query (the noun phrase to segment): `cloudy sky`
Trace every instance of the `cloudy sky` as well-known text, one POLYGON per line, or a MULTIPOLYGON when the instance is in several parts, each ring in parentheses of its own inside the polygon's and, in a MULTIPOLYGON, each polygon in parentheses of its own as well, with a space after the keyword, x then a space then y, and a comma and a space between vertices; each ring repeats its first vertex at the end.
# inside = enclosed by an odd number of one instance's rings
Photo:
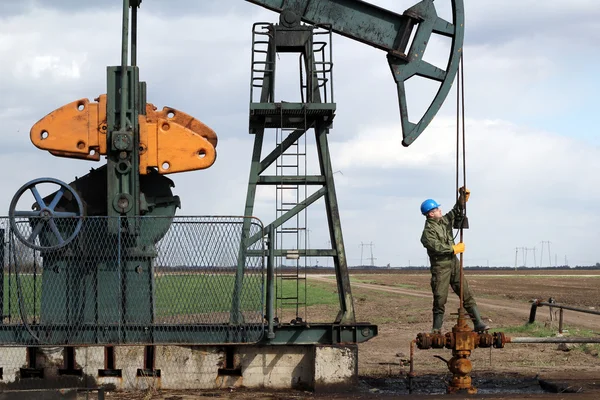
MULTIPOLYGON (((515 265, 515 248, 536 248, 536 263, 549 264, 547 243, 541 256, 542 241, 550 241, 552 264, 589 265, 600 261, 600 188, 597 174, 600 169, 600 137, 595 119, 600 89, 597 67, 600 61, 600 7, 597 0, 545 1, 543 8, 534 0, 466 1, 465 71, 467 158, 467 183, 472 192, 469 208, 470 229, 465 232, 466 265, 515 265)), ((426 265, 426 254, 419 241, 424 219, 419 212, 420 202, 431 196, 449 210, 455 197, 455 94, 451 95, 429 128, 408 148, 402 147, 395 85, 383 52, 336 35, 333 42, 336 116, 329 138, 339 204, 349 265, 370 264, 371 249, 377 265, 426 265)), ((251 26, 256 21, 278 22, 277 14, 243 1, 144 0, 139 12, 138 57, 141 79, 148 83, 148 100, 161 108, 167 105, 191 114, 214 129, 219 137, 217 162, 208 170, 171 175, 183 204, 182 215, 241 215, 244 207, 253 137, 248 132, 251 26)), ((5 216, 14 192, 27 181, 47 175, 69 182, 99 164, 58 158, 35 148, 28 139, 31 126, 46 114, 78 98, 94 98, 106 91, 106 66, 120 64, 121 1, 27 0, 3 0, 0 4, 0 119, 2 128, 0 154, 3 172, 0 208, 5 216)), ((329 246, 322 203, 309 210, 309 242, 315 249, 329 246)), ((416 115, 431 99, 431 83, 414 81, 410 86, 409 108, 416 115)), ((274 216, 274 193, 261 192, 257 198, 256 215, 268 224, 274 216)), ((436 37, 427 55, 433 61, 444 60, 448 42, 436 37)), ((370 1, 400 14, 416 1, 370 1)), ((283 101, 292 90, 286 74, 281 76, 277 94, 283 101)), ((519 265, 534 266, 533 249, 525 261, 519 251, 519 265)), ((447 12, 450 0, 437 0, 441 13, 447 12)), ((316 155, 309 155, 307 163, 316 164, 316 155)), ((323 266, 331 262, 324 259, 313 261, 323 266)), ((315 150, 309 140, 307 150, 315 150)))

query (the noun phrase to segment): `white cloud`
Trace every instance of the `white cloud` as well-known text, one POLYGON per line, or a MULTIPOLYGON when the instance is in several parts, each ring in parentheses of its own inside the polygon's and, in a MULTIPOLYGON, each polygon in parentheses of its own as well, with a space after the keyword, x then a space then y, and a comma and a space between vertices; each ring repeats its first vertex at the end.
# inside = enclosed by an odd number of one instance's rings
MULTIPOLYGON (((595 243, 600 239, 600 234, 596 228, 600 217, 586 212, 600 202, 600 188, 589 181, 595 171, 600 169, 600 149, 581 141, 497 120, 469 120, 466 125, 467 137, 467 183, 473 193, 469 208, 472 229, 467 234, 469 251, 466 257, 510 265, 514 247, 532 247, 543 240, 554 240, 555 251, 568 256, 573 263, 593 263, 596 257, 595 243)), ((447 212, 454 202, 456 151, 456 133, 451 120, 438 117, 423 136, 408 149, 400 148, 396 126, 362 127, 358 135, 335 149, 335 158, 355 192, 368 191, 367 195, 361 193, 362 204, 354 204, 351 212, 344 215, 346 228, 379 240, 379 254, 394 265, 405 263, 408 258, 417 259, 421 250, 418 240, 424 219, 417 212, 421 201, 431 196, 441 202, 447 212)), ((340 201, 343 211, 347 200, 342 197, 340 201)), ((343 185, 340 192, 350 197, 343 185)))
MULTIPOLYGON (((566 8, 557 0, 544 3, 542 10, 531 1, 506 6, 505 2, 468 2, 465 53, 468 171, 468 183, 473 192, 469 210, 472 228, 467 232, 467 260, 489 260, 490 264, 513 265, 515 247, 532 247, 548 239, 560 261, 565 254, 571 263, 598 263, 598 219, 593 212, 600 196, 595 174, 600 166, 592 101, 600 88, 591 67, 599 61, 598 45, 587 32, 597 32, 597 1, 574 1, 566 8), (572 61, 585 58, 586 64, 572 61)), ((334 127, 329 136, 336 185, 348 258, 353 266, 360 261, 360 243, 374 243, 374 254, 379 265, 424 264, 425 253, 418 240, 424 219, 417 210, 422 199, 435 196, 447 210, 454 198, 454 93, 431 125, 410 148, 402 148, 396 89, 383 52, 338 36, 334 37, 334 88, 338 108, 334 127)), ((253 136, 248 134, 251 23, 259 20, 277 22, 277 15, 244 2, 228 2, 220 8, 198 4, 188 9, 182 0, 170 11, 156 2, 144 2, 139 14, 138 61, 142 79, 148 82, 148 100, 160 107, 167 105, 189 112, 213 128, 220 137, 217 162, 208 170, 169 176, 177 183, 174 192, 182 197, 183 214, 242 214, 245 200, 253 136)), ((101 164, 55 158, 34 148, 29 142, 30 126, 50 111, 79 98, 93 98, 106 91, 106 66, 120 64, 120 7, 90 9, 75 2, 37 2, 38 7, 16 7, 22 3, 12 2, 0 25, 0 91, 0 119, 2 126, 0 161, 5 167, 0 208, 6 210, 13 193, 28 180, 47 175, 68 181, 101 164)), ((327 243, 322 200, 310 213, 311 243, 327 243)), ((257 192, 255 213, 267 224, 275 215, 272 189, 257 192)), ((430 103, 432 89, 415 85, 409 98, 411 115, 430 103)), ((372 2, 399 13, 416 2, 381 1, 372 2)), ((277 86, 285 93, 292 84, 282 79, 277 86)), ((314 143, 309 141, 308 150, 314 163, 314 143)), ((442 10, 451 2, 438 2, 442 10)))

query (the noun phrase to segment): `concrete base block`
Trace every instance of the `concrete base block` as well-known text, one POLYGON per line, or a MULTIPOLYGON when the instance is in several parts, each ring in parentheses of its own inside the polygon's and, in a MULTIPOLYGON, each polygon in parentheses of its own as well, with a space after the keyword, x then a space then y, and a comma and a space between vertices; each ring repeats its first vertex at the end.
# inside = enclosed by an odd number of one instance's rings
POLYGON ((110 390, 187 389, 207 390, 231 387, 284 389, 290 388, 324 390, 350 389, 357 381, 357 371, 358 365, 357 346, 319 346, 309 345, 287 346, 154 346, 153 370, 146 368, 152 365, 144 346, 114 346, 113 368, 107 369, 107 348, 99 346, 81 347, 75 349, 75 375, 65 376, 65 358, 67 353, 62 347, 38 348, 35 367, 43 370, 43 378, 20 378, 20 368, 29 368, 26 348, 0 348, 0 366, 2 370, 0 389, 12 389, 38 387, 95 387, 102 386, 110 390))
POLYGON ((313 389, 316 391, 338 391, 351 390, 358 382, 358 348, 355 344, 351 346, 314 346, 315 358, 314 364, 315 368, 313 389))
POLYGON ((0 366, 2 369, 2 381, 7 382, 13 382, 19 378, 21 368, 26 366, 27 362, 27 355, 26 348, 20 347, 9 347, 0 349, 0 366))
POLYGON ((294 388, 310 388, 313 382, 314 360, 313 346, 271 346, 269 347, 239 347, 240 364, 243 378, 243 386, 254 388, 271 388, 275 389, 294 388))

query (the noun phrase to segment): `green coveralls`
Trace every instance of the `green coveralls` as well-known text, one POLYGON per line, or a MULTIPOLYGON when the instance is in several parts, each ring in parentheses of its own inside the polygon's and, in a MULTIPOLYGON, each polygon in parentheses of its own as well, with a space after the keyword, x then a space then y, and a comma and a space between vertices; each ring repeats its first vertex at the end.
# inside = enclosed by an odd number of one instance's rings
MULTIPOLYGON (((430 259, 431 285, 433 296, 433 315, 434 319, 433 330, 441 329, 448 293, 448 289, 450 285, 455 293, 460 297, 460 264, 458 259, 454 254, 453 223, 455 218, 461 215, 462 211, 459 201, 452 209, 439 220, 427 217, 421 238, 421 242, 426 249, 430 259)), ((464 307, 469 314, 476 316, 476 320, 480 320, 475 300, 469 288, 467 281, 463 278, 463 301, 464 307)))

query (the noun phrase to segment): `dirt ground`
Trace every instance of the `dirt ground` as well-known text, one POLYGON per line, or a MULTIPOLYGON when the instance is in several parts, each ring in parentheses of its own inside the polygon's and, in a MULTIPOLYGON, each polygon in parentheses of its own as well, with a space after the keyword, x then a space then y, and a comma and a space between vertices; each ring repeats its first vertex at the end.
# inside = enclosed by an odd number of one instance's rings
MULTIPOLYGON (((257 399, 292 399, 315 398, 343 399, 360 398, 445 398, 443 394, 433 396, 402 395, 393 389, 407 384, 408 380, 410 343, 419 332, 428 332, 431 328, 431 297, 428 271, 385 271, 377 273, 353 272, 351 278, 357 320, 378 324, 379 336, 359 346, 359 364, 360 386, 351 393, 325 394, 305 392, 258 392, 240 389, 198 393, 155 392, 130 394, 126 397, 112 393, 107 394, 108 399, 126 398, 176 400, 211 398, 257 399)), ((481 389, 479 394, 463 398, 522 399, 600 399, 600 361, 598 355, 599 345, 575 345, 560 347, 556 344, 509 344, 503 349, 476 349, 471 355, 473 384, 481 389), (548 390, 560 393, 554 394, 542 392, 540 382, 548 390)), ((478 302, 481 314, 495 332, 527 324, 531 307, 530 300, 554 298, 558 303, 588 309, 600 309, 600 271, 538 270, 466 272, 466 276, 478 302)), ((417 350, 414 355, 415 387, 439 387, 443 393, 444 383, 450 376, 446 364, 435 356, 450 359, 450 350, 417 350)), ((600 316, 569 311, 564 311, 565 336, 591 335, 595 338, 600 332, 600 316)), ((307 309, 306 321, 313 322, 332 322, 338 308, 315 306, 307 309)), ((558 311, 551 314, 548 307, 539 307, 537 313, 536 322, 558 332, 558 311)), ((458 297, 450 293, 443 330, 449 331, 454 324, 458 307, 458 297)), ((310 275, 309 282, 322 285, 331 285, 331 291, 335 290, 335 277, 328 275, 310 275)), ((509 333, 513 337, 528 335, 519 333, 509 333)))
MULTIPOLYGON (((401 377, 406 375, 410 341, 415 338, 416 333, 429 331, 431 327, 431 297, 428 270, 420 273, 353 274, 351 277, 357 317, 379 325, 379 336, 359 347, 359 373, 363 376, 380 376, 401 377)), ((551 297, 558 303, 588 309, 600 307, 600 271, 524 271, 465 272, 466 276, 478 302, 481 314, 494 331, 501 331, 505 328, 522 326, 529 320, 532 299, 542 299, 546 301, 551 297)), ((472 353, 473 378, 516 373, 524 377, 538 377, 555 381, 562 380, 568 385, 585 377, 600 377, 600 364, 597 345, 578 345, 562 351, 557 344, 509 344, 503 349, 477 349, 472 353)), ((416 350, 414 358, 415 370, 418 375, 442 375, 447 373, 447 366, 437 356, 450 359, 450 350, 416 350)), ((600 316, 564 310, 565 335, 578 336, 579 330, 600 332, 600 316)), ((548 307, 538 307, 536 321, 558 331, 558 313, 555 309, 551 316, 548 307)), ((458 297, 450 293, 444 325, 444 331, 450 330, 454 324, 456 316, 447 314, 458 312, 458 297)), ((588 393, 595 389, 594 382, 585 388, 588 393)), ((600 398, 600 392, 595 392, 591 398, 600 398)), ((510 333, 513 337, 526 335, 510 333)), ((329 279, 325 277, 314 277, 319 280, 329 279)))

